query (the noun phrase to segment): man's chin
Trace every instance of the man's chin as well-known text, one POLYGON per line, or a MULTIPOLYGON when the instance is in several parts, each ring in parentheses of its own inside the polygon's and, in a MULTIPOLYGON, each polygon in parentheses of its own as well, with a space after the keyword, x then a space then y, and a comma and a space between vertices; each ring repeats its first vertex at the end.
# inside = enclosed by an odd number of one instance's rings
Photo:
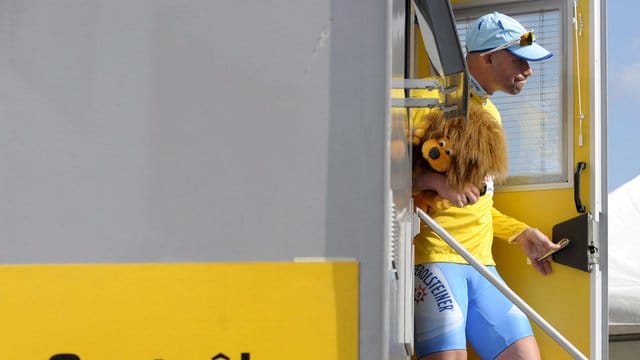
POLYGON ((520 88, 514 87, 505 92, 511 95, 515 95, 519 94, 522 90, 522 88, 520 88))
POLYGON ((519 94, 524 88, 525 83, 523 80, 522 82, 518 82, 514 84, 514 85, 511 89, 510 94, 515 95, 519 94))

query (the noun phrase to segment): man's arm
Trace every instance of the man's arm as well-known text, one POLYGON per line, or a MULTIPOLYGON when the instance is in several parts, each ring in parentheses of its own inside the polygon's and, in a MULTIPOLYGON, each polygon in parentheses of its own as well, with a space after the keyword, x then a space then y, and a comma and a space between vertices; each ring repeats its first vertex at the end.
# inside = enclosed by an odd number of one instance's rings
POLYGON ((445 175, 432 171, 427 171, 413 178, 413 192, 424 190, 436 191, 439 195, 449 201, 453 206, 460 207, 474 203, 479 199, 480 193, 479 189, 475 186, 469 183, 465 184, 464 188, 459 191, 449 186, 445 175))
POLYGON ((494 236, 497 239, 519 244, 535 269, 544 275, 551 273, 550 259, 548 258, 541 261, 537 260, 549 251, 558 249, 560 246, 554 243, 544 234, 538 230, 531 227, 526 224, 511 217, 503 214, 498 210, 493 207, 492 212, 494 236))

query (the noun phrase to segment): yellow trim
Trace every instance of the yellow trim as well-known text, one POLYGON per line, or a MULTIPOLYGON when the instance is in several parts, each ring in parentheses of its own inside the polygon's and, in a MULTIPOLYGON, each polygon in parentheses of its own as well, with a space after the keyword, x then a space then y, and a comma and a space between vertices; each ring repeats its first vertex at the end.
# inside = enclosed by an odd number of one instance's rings
POLYGON ((221 352, 234 360, 239 360, 242 352, 249 353, 251 359, 358 359, 358 265, 355 261, 330 263, 275 263, 59 265, 0 266, 0 339, 0 359, 45 360, 57 353, 75 353, 83 360, 150 360, 159 359, 170 360, 209 359, 221 352))

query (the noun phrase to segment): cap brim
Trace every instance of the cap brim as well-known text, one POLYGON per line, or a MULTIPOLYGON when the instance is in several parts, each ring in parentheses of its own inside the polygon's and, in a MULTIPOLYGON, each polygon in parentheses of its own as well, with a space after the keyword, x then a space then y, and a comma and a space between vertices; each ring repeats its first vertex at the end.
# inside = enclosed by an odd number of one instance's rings
POLYGON ((518 57, 524 59, 528 61, 539 61, 544 60, 550 58, 553 54, 541 46, 534 42, 533 44, 525 46, 521 46, 517 45, 506 49, 509 50, 508 51, 518 57))

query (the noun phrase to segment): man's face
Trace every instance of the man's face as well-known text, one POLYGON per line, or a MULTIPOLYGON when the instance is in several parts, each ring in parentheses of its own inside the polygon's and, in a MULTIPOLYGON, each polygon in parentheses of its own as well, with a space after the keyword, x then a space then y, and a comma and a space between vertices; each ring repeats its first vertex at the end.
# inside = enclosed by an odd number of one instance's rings
POLYGON ((492 54, 492 59, 491 60, 493 64, 495 84, 495 89, 513 95, 520 93, 525 85, 527 78, 533 74, 533 72, 527 61, 516 56, 505 50, 501 50, 492 54))

